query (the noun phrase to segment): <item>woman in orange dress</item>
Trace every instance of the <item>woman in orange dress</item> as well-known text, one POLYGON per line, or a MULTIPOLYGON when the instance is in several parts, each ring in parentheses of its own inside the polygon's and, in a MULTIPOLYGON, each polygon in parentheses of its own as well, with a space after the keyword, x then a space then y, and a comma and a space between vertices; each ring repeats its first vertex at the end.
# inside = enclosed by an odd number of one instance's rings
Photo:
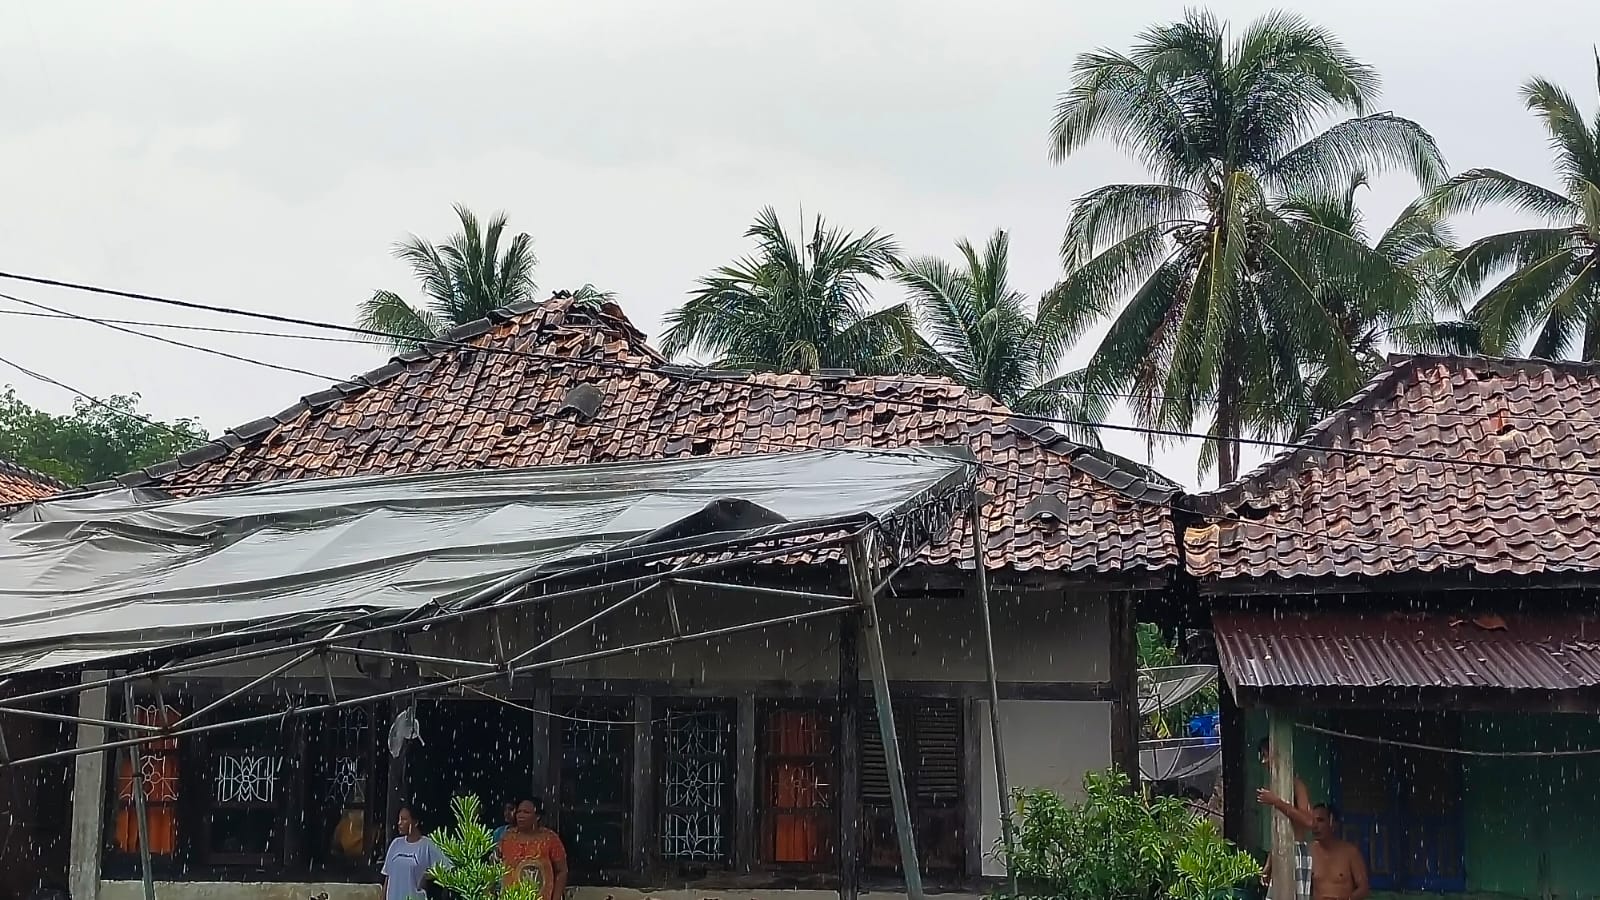
POLYGON ((507 830, 501 839, 499 847, 501 858, 508 870, 505 880, 505 886, 521 883, 538 884, 541 900, 561 900, 566 889, 568 869, 564 846, 556 833, 542 825, 543 801, 536 799, 520 801, 516 810, 514 828, 507 830))

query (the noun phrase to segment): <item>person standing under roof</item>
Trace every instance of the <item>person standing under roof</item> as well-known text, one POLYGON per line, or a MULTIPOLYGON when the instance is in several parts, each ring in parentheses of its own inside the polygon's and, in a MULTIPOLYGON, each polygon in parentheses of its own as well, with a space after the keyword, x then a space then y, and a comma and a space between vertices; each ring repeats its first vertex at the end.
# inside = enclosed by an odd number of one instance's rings
POLYGON ((514 828, 506 832, 500 842, 500 855, 508 870, 505 879, 505 886, 530 883, 538 885, 541 900, 560 900, 565 893, 568 872, 565 847, 556 833, 542 824, 544 803, 536 798, 521 801, 516 808, 514 828))
POLYGON ((449 866, 448 860, 430 838, 423 833, 420 820, 410 806, 401 806, 397 819, 397 836, 390 844, 381 870, 384 880, 384 900, 425 900, 427 885, 431 879, 430 870, 436 865, 449 866))

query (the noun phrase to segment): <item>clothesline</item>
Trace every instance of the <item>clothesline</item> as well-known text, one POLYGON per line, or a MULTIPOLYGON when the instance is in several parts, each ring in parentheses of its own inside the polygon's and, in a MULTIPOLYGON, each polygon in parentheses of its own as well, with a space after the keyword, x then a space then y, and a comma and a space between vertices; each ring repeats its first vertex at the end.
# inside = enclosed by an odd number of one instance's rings
POLYGON ((1305 731, 1350 740, 1448 754, 1488 758, 1517 758, 1570 757, 1600 755, 1600 748, 1568 750, 1534 751, 1494 751, 1444 747, 1366 735, 1360 735, 1296 722, 1296 727, 1305 731))

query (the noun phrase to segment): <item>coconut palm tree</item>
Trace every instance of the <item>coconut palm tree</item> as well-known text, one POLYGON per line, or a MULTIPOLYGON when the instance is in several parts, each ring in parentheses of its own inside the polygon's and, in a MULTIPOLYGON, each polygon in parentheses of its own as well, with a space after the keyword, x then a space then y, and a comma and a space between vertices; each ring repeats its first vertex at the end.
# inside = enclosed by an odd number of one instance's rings
POLYGON ((988 394, 1016 411, 1028 414, 1053 414, 1067 407, 1066 395, 1052 378, 1060 364, 1059 356, 1045 352, 1057 342, 1047 341, 1048 323, 1042 328, 1034 316, 1029 298, 1009 285, 1009 235, 997 229, 981 250, 964 239, 957 242, 961 262, 957 266, 937 257, 923 257, 907 261, 895 276, 909 294, 939 356, 938 369, 976 391, 988 394))
MULTIPOLYGON (((1347 399, 1384 366, 1389 349, 1460 352, 1472 350, 1472 331, 1461 324, 1435 321, 1438 313, 1451 305, 1440 289, 1440 276, 1454 261, 1452 235, 1426 196, 1411 204, 1374 240, 1355 198, 1369 183, 1365 172, 1356 170, 1341 191, 1318 188, 1299 190, 1273 202, 1273 213, 1295 233, 1302 255, 1313 262, 1311 289, 1336 330, 1342 346, 1347 346, 1356 366, 1348 371, 1332 369, 1315 357, 1295 362, 1296 347, 1277 341, 1267 349, 1281 357, 1279 372, 1299 375, 1281 382, 1246 385, 1246 420, 1252 431, 1280 437, 1294 436, 1347 399), (1317 257, 1313 249, 1324 234, 1335 234, 1369 246, 1389 270, 1381 280, 1352 277, 1350 273, 1317 257)), ((1294 288, 1269 281, 1263 283, 1264 294, 1287 293, 1294 288)), ((1269 277, 1282 276, 1282 270, 1269 270, 1269 277)))
MULTIPOLYGON (((1577 352, 1583 360, 1600 360, 1600 115, 1587 118, 1569 93, 1545 79, 1533 78, 1522 86, 1523 99, 1548 132, 1561 191, 1552 190, 1491 168, 1471 169, 1451 179, 1434 194, 1435 208, 1445 214, 1469 212, 1490 204, 1505 206, 1543 222, 1542 226, 1482 237, 1465 247, 1449 274, 1449 286, 1463 298, 1473 298, 1468 320, 1479 328, 1484 353, 1518 356, 1532 335, 1531 355, 1557 359, 1577 352)), ((1600 56, 1596 56, 1597 81, 1600 77, 1600 56)))
POLYGON ((1131 52, 1095 51, 1077 58, 1072 87, 1060 98, 1052 126, 1050 151, 1058 163, 1094 137, 1108 138, 1142 160, 1155 179, 1152 183, 1106 185, 1074 202, 1061 249, 1068 276, 1049 296, 1040 317, 1056 322, 1055 340, 1070 340, 1104 317, 1113 319, 1088 364, 1075 378, 1083 396, 1080 414, 1100 418, 1120 397, 1129 397, 1138 422, 1157 429, 1188 430, 1209 411, 1208 433, 1224 483, 1238 474, 1238 438, 1259 430, 1245 410, 1249 385, 1292 381, 1291 363, 1311 361, 1346 381, 1355 379, 1359 361, 1315 291, 1319 266, 1338 270, 1364 290, 1376 290, 1393 269, 1380 253, 1349 235, 1314 227, 1296 228, 1276 211, 1273 200, 1296 190, 1337 191, 1358 168, 1376 173, 1400 167, 1429 188, 1443 179, 1443 161, 1433 140, 1420 125, 1387 113, 1368 112, 1380 89, 1376 71, 1351 56, 1334 36, 1289 13, 1270 13, 1234 36, 1210 13, 1191 12, 1181 21, 1146 31, 1131 52), (1316 125, 1333 114, 1354 115, 1319 132, 1316 125))
POLYGON ((661 348, 669 357, 695 350, 713 355, 716 367, 810 371, 820 368, 848 368, 867 373, 915 370, 930 365, 931 352, 915 330, 914 314, 907 303, 872 311, 869 284, 892 275, 899 261, 899 249, 892 237, 872 230, 858 236, 827 225, 821 216, 814 218, 809 238, 801 245, 786 231, 773 208, 764 208, 745 234, 757 243, 756 253, 705 276, 683 306, 668 313, 661 348))
POLYGON ((462 230, 439 246, 413 234, 394 246, 394 256, 410 265, 427 299, 421 307, 412 305, 395 292, 380 289, 360 307, 360 326, 392 335, 391 341, 397 349, 408 349, 457 325, 481 318, 494 309, 534 297, 536 288, 532 275, 536 262, 529 234, 519 232, 502 250, 501 243, 508 220, 504 213, 496 213, 484 227, 473 212, 460 203, 454 207, 462 230))

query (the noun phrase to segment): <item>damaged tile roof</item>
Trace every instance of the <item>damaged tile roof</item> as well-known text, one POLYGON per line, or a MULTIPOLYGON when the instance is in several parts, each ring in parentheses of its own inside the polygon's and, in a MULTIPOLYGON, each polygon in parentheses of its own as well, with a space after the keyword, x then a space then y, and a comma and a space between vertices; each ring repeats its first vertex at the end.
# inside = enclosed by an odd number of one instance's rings
POLYGON ((0 507, 29 503, 54 494, 66 488, 65 484, 53 478, 0 457, 0 507))
POLYGON ((1358 395, 1302 437, 1302 447, 1286 451, 1234 483, 1189 501, 1202 520, 1184 530, 1186 568, 1212 590, 1223 590, 1229 578, 1355 577, 1457 571, 1519 574, 1600 573, 1600 364, 1476 358, 1418 356, 1395 359, 1358 395))
MULTIPOLYGON (((1006 408, 943 378, 917 376, 869 377, 844 373, 786 374, 713 373, 669 367, 616 305, 560 298, 520 305, 452 331, 443 340, 471 346, 440 346, 404 354, 381 368, 311 395, 277 415, 250 422, 181 457, 119 479, 123 484, 214 489, 236 483, 312 476, 603 462, 616 460, 770 452, 816 447, 861 446, 892 448, 934 443, 965 443, 987 465, 980 489, 995 499, 986 506, 990 568, 1114 574, 1165 570, 1178 566, 1177 535, 1169 510, 1177 485, 1120 457, 1083 447, 1036 423, 1016 420, 1006 408)), ((930 564, 971 563, 970 545, 959 531, 926 555, 930 564)))

